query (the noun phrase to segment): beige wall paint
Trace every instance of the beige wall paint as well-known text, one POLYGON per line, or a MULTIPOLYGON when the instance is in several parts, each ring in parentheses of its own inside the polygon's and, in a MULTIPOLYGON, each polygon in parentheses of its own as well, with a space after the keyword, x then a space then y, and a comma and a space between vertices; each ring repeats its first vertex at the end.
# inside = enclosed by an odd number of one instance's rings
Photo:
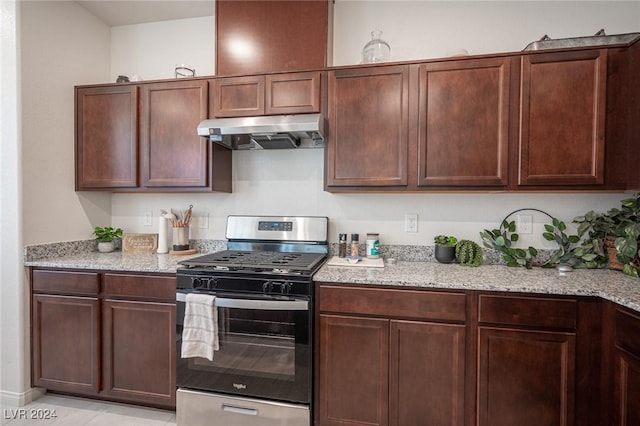
POLYGON ((175 20, 135 25, 116 26, 111 29, 111 82, 115 81, 118 75, 125 75, 131 78, 135 75, 145 80, 174 78, 175 65, 184 64, 195 69, 197 76, 214 74, 214 17, 207 17, 175 20))
POLYGON ((64 1, 21 1, 21 44, 22 110, 23 114, 22 143, 24 158, 23 178, 24 182, 24 244, 90 239, 92 226, 110 224, 111 220, 110 194, 96 193, 75 193, 74 188, 74 86, 107 80, 110 67, 110 34, 107 26, 74 2, 64 1))
POLYGON ((391 60, 408 60, 445 57, 455 54, 461 49, 465 49, 471 54, 519 51, 531 42, 540 39, 545 33, 554 38, 572 37, 592 35, 602 28, 609 34, 640 32, 640 2, 636 1, 468 1, 336 0, 334 18, 334 65, 354 64, 361 61, 361 48, 371 39, 370 32, 376 29, 383 30, 383 38, 391 45, 391 60))
POLYGON ((2 270, 0 288, 1 292, 0 399, 2 407, 25 404, 31 397, 29 371, 29 288, 26 271, 22 266, 23 244, 89 239, 93 224, 111 223, 110 194, 75 194, 74 189, 74 111, 73 86, 103 80, 109 75, 110 37, 109 28, 73 1, 2 1, 2 217, 0 221, 2 270))

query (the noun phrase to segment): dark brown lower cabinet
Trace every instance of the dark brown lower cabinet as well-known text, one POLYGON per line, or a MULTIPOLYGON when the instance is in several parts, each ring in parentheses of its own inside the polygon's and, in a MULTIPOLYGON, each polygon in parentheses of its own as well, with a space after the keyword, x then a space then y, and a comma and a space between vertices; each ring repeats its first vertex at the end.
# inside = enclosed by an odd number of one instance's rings
POLYGON ((640 421, 640 357, 632 355, 619 349, 614 356, 615 360, 614 393, 615 402, 614 407, 614 425, 627 426, 637 425, 640 421))
POLYGON ((99 325, 100 303, 97 297, 93 297, 35 294, 32 298, 32 348, 33 384, 40 387, 68 392, 94 395, 99 392, 100 378, 100 334, 99 325))
POLYGON ((317 416, 316 424, 324 426, 370 425, 385 426, 464 425, 466 327, 464 323, 465 295, 460 293, 321 286, 319 293, 320 312, 318 333, 317 416), (460 322, 450 323, 431 321, 434 317, 460 322))
POLYGON ((389 425, 394 426, 427 425, 464 425, 464 346, 465 327, 460 325, 325 315, 320 316, 320 332, 322 336, 320 351, 321 396, 320 425, 389 425))
POLYGON ((630 426, 640 424, 640 315, 617 306, 613 308, 615 313, 614 322, 613 371, 613 381, 612 424, 618 426, 630 426))
POLYGON ((144 403, 153 403, 170 406, 175 405, 175 306, 171 304, 108 299, 103 301, 102 319, 103 333, 103 349, 104 393, 109 396, 144 403))
POLYGON ((445 425, 460 426, 464 425, 465 356, 465 326, 456 324, 442 324, 391 320, 390 363, 390 426, 417 425, 445 425))
POLYGON ((479 331, 478 386, 478 426, 539 426, 572 425, 575 389, 575 334, 569 333, 506 329, 480 327, 479 331))
POLYGON ((60 392, 130 403, 136 403, 166 408, 175 408, 175 276, 142 274, 108 273, 89 271, 37 270, 32 270, 32 368, 33 385, 60 392))
POLYGON ((491 294, 478 295, 477 412, 477 426, 570 426, 575 424, 577 341, 579 303, 575 298, 566 298, 531 295, 491 294))

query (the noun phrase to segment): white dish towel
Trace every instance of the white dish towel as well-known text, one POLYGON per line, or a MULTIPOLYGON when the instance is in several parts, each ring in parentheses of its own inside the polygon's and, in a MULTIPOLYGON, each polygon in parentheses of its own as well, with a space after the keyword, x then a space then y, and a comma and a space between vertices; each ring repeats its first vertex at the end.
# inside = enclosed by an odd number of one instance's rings
POLYGON ((182 336, 182 343, 181 358, 203 357, 211 361, 213 360, 214 351, 219 350, 218 319, 217 308, 215 304, 215 296, 206 294, 188 293, 186 296, 186 305, 182 336))

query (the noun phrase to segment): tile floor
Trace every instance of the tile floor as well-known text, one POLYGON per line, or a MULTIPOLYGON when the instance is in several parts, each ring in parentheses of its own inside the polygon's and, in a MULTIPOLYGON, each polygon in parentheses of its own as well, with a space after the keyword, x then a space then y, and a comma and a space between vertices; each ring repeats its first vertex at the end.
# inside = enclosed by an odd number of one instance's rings
POLYGON ((65 426, 82 426, 86 425, 95 426, 176 426, 175 412, 132 405, 113 403, 51 394, 47 394, 28 405, 17 409, 2 408, 2 426, 21 426, 25 425, 34 426, 56 425, 65 426), (47 419, 37 418, 55 413, 56 417, 47 419))

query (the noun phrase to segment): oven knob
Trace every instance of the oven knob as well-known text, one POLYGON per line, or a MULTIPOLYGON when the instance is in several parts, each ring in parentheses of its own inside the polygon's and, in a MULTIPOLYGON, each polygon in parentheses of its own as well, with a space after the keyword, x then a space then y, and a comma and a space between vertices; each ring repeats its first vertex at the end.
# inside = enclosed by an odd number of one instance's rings
POLYGON ((289 294, 291 289, 291 283, 287 282, 285 282, 281 284, 280 289, 282 294, 289 294))
POLYGON ((196 277, 192 277, 191 280, 191 284, 193 289, 195 289, 202 288, 204 284, 200 278, 196 277))
POLYGON ((273 283, 272 281, 268 281, 263 284, 263 293, 268 294, 272 292, 273 287, 273 283))
POLYGON ((210 291, 211 290, 215 289, 218 285, 218 279, 216 278, 211 278, 209 279, 208 280, 207 287, 210 291))

